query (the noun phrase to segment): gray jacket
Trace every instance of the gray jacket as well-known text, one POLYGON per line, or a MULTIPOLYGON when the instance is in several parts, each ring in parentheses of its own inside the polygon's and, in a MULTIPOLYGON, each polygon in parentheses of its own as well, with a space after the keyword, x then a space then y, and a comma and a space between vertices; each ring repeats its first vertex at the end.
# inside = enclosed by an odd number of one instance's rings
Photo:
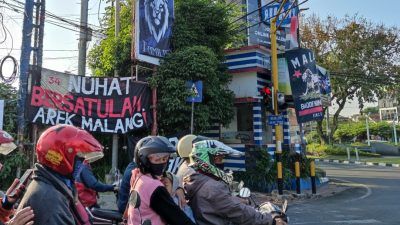
POLYGON ((33 209, 35 215, 34 218, 34 225, 76 225, 76 224, 72 210, 76 208, 71 205, 75 197, 72 192, 60 179, 55 176, 40 164, 36 164, 34 171, 33 180, 27 188, 25 195, 24 195, 18 208, 19 209, 29 206, 33 209))
POLYGON ((224 182, 216 180, 203 174, 195 173, 184 179, 184 186, 189 198, 189 204, 192 208, 196 221, 198 225, 226 225, 230 223, 244 225, 272 225, 272 217, 268 214, 263 214, 259 212, 252 207, 241 203, 239 199, 231 195, 229 188, 224 182))

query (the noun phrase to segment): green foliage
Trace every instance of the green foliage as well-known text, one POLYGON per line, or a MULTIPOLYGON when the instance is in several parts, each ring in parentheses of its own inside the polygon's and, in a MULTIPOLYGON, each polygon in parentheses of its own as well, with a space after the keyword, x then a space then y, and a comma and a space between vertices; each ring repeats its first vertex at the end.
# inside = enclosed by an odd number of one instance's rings
MULTIPOLYGON (((247 168, 245 172, 235 172, 234 175, 235 180, 238 181, 243 180, 246 186, 250 188, 255 191, 269 192, 273 189, 276 189, 277 169, 277 165, 276 161, 272 161, 272 159, 265 149, 259 148, 251 149, 246 151, 246 162, 247 166, 250 164, 254 165, 247 168)), ((282 162, 284 183, 285 189, 291 188, 291 182, 295 177, 294 165, 295 160, 295 156, 286 151, 282 155, 282 162)), ((310 172, 310 161, 305 157, 301 157, 300 162, 301 177, 304 178, 309 176, 310 172)))
MULTIPOLYGON (((334 135, 335 140, 340 140, 343 142, 349 142, 354 138, 361 138, 365 140, 367 136, 366 132, 366 126, 365 122, 348 122, 350 123, 340 124, 334 135)), ((388 139, 392 138, 393 134, 393 130, 392 125, 386 122, 379 122, 377 123, 369 123, 370 136, 371 135, 373 135, 383 137, 384 139, 388 139)))
POLYGON ((196 45, 208 46, 222 60, 224 49, 242 38, 240 35, 232 35, 231 31, 233 28, 232 20, 238 17, 240 10, 236 4, 230 4, 228 8, 226 1, 199 0, 175 0, 175 23, 173 31, 173 38, 172 42, 174 50, 182 49, 188 47, 196 45))
POLYGON ((0 173, 0 190, 6 190, 17 176, 17 168, 21 168, 23 170, 27 169, 29 165, 28 164, 27 158, 25 154, 22 154, 16 151, 13 152, 6 156, 0 155, 0 161, 1 161, 3 165, 3 169, 0 173))
POLYGON ((7 131, 11 135, 15 137, 16 137, 17 129, 16 123, 17 119, 17 90, 13 86, 8 84, 0 83, 0 99, 6 100, 5 101, 4 115, 3 122, 3 130, 7 131))
MULTIPOLYGON (((345 106, 347 101, 357 98, 360 104, 360 109, 364 108, 364 103, 374 101, 373 95, 381 96, 387 94, 389 90, 394 90, 398 89, 398 82, 400 71, 400 65, 397 63, 400 50, 400 42, 399 29, 394 27, 386 27, 383 25, 370 23, 366 19, 357 16, 351 17, 347 16, 343 19, 339 19, 330 16, 324 20, 314 15, 305 19, 301 23, 301 37, 304 47, 312 49, 315 53, 318 64, 329 70, 331 74, 332 92, 332 99, 338 106, 334 114, 331 126, 331 134, 336 134, 335 132, 338 127, 338 116, 345 106)), ((325 142, 328 138, 323 132, 322 122, 318 122, 318 127, 319 133, 325 142)))
POLYGON ((121 1, 120 22, 120 31, 117 38, 115 37, 114 8, 107 6, 105 15, 103 19, 105 28, 104 32, 107 37, 103 39, 90 50, 88 56, 88 64, 95 76, 104 76, 109 77, 113 76, 114 69, 118 69, 120 76, 130 76, 130 71, 131 61, 130 57, 131 51, 131 45, 132 37, 131 39, 132 25, 131 21, 132 15, 132 0, 121 1))
POLYGON ((379 113, 379 107, 368 107, 366 108, 365 108, 361 111, 365 114, 369 114, 367 113, 375 114, 379 113))
MULTIPOLYGON (((310 155, 318 157, 325 157, 329 155, 336 155, 340 156, 347 155, 347 151, 345 146, 326 145, 314 143, 307 145, 307 154, 310 155)), ((377 154, 363 151, 359 150, 358 152, 360 157, 361 156, 378 157, 381 155, 377 154)), ((356 155, 355 150, 354 148, 350 148, 350 155, 356 155)), ((354 146, 352 147, 359 147, 364 146, 361 144, 359 144, 354 146)))
POLYGON ((163 60, 155 76, 150 81, 151 85, 157 86, 158 97, 158 113, 160 132, 166 134, 175 132, 178 130, 187 130, 190 126, 191 104, 186 103, 186 98, 191 95, 187 90, 185 85, 186 81, 191 80, 195 81, 199 80, 203 80, 203 102, 199 104, 195 104, 194 119, 196 132, 201 132, 206 130, 211 126, 213 122, 218 122, 224 125, 228 124, 233 116, 233 93, 228 89, 226 85, 229 80, 229 75, 221 70, 219 61, 216 56, 209 48, 202 46, 188 47, 170 54, 163 60))
POLYGON ((320 141, 320 137, 317 131, 313 131, 309 132, 306 136, 307 143, 319 143, 320 141))

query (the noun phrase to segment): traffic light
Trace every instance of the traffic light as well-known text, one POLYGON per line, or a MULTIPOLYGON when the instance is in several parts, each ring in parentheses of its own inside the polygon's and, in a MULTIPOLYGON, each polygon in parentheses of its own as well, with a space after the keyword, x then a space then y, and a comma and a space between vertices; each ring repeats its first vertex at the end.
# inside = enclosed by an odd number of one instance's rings
POLYGON ((261 96, 263 97, 262 100, 263 103, 267 111, 273 113, 273 88, 269 85, 268 86, 264 86, 260 91, 261 96))

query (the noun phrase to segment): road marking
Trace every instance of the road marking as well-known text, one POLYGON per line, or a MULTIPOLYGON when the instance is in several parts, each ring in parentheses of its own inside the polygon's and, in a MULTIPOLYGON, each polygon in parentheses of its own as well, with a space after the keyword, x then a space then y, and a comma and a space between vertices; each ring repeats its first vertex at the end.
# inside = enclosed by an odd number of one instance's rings
POLYGON ((392 167, 399 167, 399 164, 392 164, 392 167))
POLYGON ((386 166, 386 163, 380 163, 377 165, 382 166, 386 166))
MULTIPOLYGON (((349 220, 331 221, 326 221, 323 223, 327 223, 344 224, 374 224, 381 223, 383 222, 373 219, 365 219, 363 220, 349 220)), ((321 224, 321 222, 299 222, 297 223, 290 223, 293 224, 301 225, 306 224, 321 224)))
POLYGON ((368 197, 372 194, 372 189, 367 186, 368 185, 357 183, 355 183, 347 180, 335 178, 335 180, 340 181, 344 183, 346 184, 344 185, 358 187, 362 187, 366 189, 366 193, 363 195, 357 198, 351 199, 344 202, 351 202, 364 199, 368 197))

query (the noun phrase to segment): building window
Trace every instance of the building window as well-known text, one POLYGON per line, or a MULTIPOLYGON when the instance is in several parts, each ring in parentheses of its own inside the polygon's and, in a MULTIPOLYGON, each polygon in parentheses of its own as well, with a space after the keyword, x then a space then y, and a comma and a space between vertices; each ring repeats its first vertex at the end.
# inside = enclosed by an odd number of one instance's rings
POLYGON ((237 107, 237 121, 238 131, 253 131, 253 113, 252 104, 247 104, 249 103, 245 104, 238 104, 237 107))

